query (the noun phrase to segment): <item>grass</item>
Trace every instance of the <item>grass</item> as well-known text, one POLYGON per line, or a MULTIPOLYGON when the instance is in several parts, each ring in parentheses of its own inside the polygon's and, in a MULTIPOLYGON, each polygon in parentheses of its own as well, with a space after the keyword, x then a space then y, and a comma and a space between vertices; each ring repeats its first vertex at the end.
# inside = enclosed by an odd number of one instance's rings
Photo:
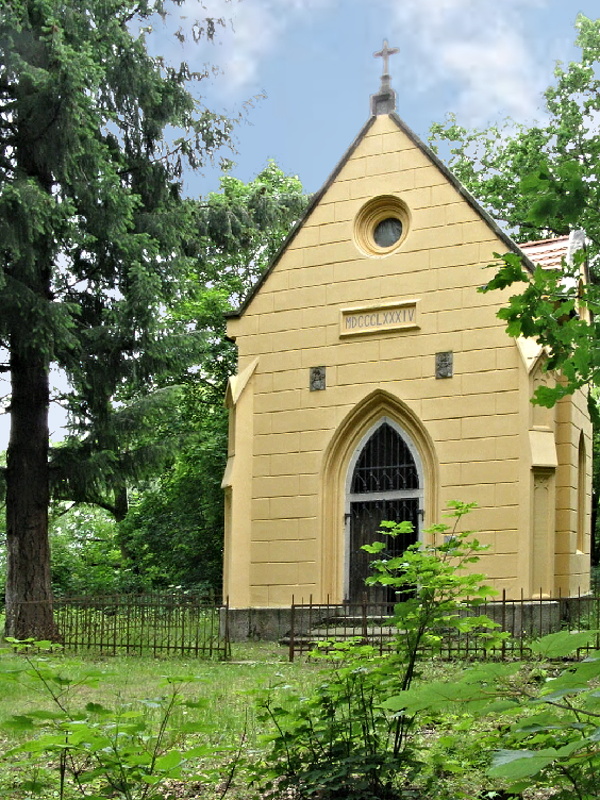
MULTIPOLYGON (((309 686, 319 670, 316 666, 299 661, 292 664, 287 660, 287 650, 274 643, 232 644, 232 660, 225 662, 204 661, 178 657, 152 658, 122 656, 93 658, 60 654, 53 657, 65 673, 76 679, 92 667, 99 669, 103 674, 101 684, 96 690, 86 687, 82 694, 82 699, 95 702, 100 694, 106 698, 114 697, 126 702, 143 697, 154 697, 165 691, 165 680, 176 680, 178 676, 193 677, 194 682, 186 684, 185 691, 205 700, 207 724, 231 730, 233 734, 241 733, 240 712, 247 710, 250 704, 249 694, 274 683, 292 681, 296 684, 309 686)), ((39 695, 27 694, 16 684, 6 684, 0 696, 0 723, 12 715, 25 713, 40 701, 39 695)), ((0 661, 23 659, 7 648, 0 650, 0 661)))
MULTIPOLYGON (((318 679, 320 667, 301 661, 289 663, 286 649, 274 643, 232 644, 232 660, 227 662, 214 662, 172 657, 161 659, 118 656, 93 659, 61 653, 50 656, 60 673, 76 683, 91 669, 101 672, 98 686, 81 686, 73 690, 71 702, 74 708, 82 709, 89 703, 97 703, 113 708, 131 703, 136 706, 141 700, 160 697, 169 691, 166 680, 178 686, 178 678, 184 678, 179 687, 183 695, 202 706, 199 714, 208 732, 198 738, 209 744, 214 756, 213 766, 222 767, 225 775, 233 756, 242 743, 245 750, 255 751, 259 744, 260 726, 256 719, 254 694, 275 684, 291 684, 309 691, 318 679)), ((27 731, 22 733, 7 730, 6 724, 13 716, 26 715, 35 710, 52 708, 52 701, 40 685, 29 686, 0 680, 0 749, 6 752, 32 735, 27 731)), ((30 796, 19 788, 24 776, 23 769, 11 767, 11 759, 2 758, 0 762, 0 797, 9 797, 13 800, 24 800, 30 796)), ((0 669, 23 663, 23 657, 4 647, 0 652, 0 669)), ((193 797, 174 784, 172 798, 193 797)), ((238 788, 244 796, 246 787, 242 779, 238 788)), ((59 796, 41 794, 43 798, 59 796)))
MULTIPOLYGON (((237 753, 241 750, 252 758, 262 747, 260 737, 265 731, 257 717, 255 698, 257 693, 274 685, 292 686, 303 694, 310 694, 312 688, 322 681, 323 665, 301 660, 289 663, 286 649, 274 643, 245 643, 232 645, 232 660, 228 662, 208 662, 185 658, 149 658, 118 656, 92 659, 61 652, 51 657, 62 674, 76 681, 92 669, 101 671, 99 686, 81 686, 75 690, 74 707, 83 709, 87 703, 99 703, 113 708, 127 704, 141 708, 140 700, 165 695, 165 679, 177 683, 179 678, 194 678, 181 684, 181 692, 202 707, 197 713, 205 725, 207 732, 188 736, 191 741, 207 744, 212 755, 203 765, 220 773, 213 785, 167 781, 162 800, 222 800, 248 800, 252 795, 242 764, 237 769, 230 787, 225 789, 237 753)), ((439 772, 446 782, 454 769, 461 773, 453 783, 459 789, 455 796, 465 798, 463 783, 479 789, 473 796, 487 796, 479 791, 484 786, 481 744, 466 732, 461 747, 452 755, 442 749, 436 753, 438 737, 460 725, 460 715, 436 722, 435 727, 426 726, 419 736, 426 736, 432 759, 440 759, 439 772), (479 773, 464 775, 463 764, 476 762, 478 757, 481 762, 479 773)), ((22 741, 31 739, 31 733, 6 730, 5 723, 14 715, 25 715, 36 709, 52 707, 47 694, 1 680, 3 668, 22 663, 23 657, 5 648, 0 650, 0 752, 5 753, 22 741)), ((0 759, 0 797, 12 800, 27 800, 36 796, 49 800, 58 800, 58 765, 50 759, 45 765, 54 782, 53 788, 38 795, 29 794, 24 788, 24 780, 31 772, 27 763, 18 767, 13 757, 0 759)), ((438 662, 423 665, 423 680, 450 678, 465 666, 438 662)), ((186 723, 186 711, 179 709, 174 721, 186 723)), ((89 796, 67 791, 65 800, 89 796)), ((436 798, 449 796, 435 793, 436 798)), ((431 797, 424 792, 422 800, 431 797)))

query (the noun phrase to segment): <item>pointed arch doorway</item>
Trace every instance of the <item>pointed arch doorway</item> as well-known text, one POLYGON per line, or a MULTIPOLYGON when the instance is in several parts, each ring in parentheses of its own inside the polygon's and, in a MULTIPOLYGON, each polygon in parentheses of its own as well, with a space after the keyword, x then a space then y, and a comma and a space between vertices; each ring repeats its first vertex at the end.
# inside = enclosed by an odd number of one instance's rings
POLYGON ((360 442, 349 465, 346 487, 346 576, 345 597, 352 602, 361 601, 366 595, 369 602, 395 602, 394 590, 379 586, 367 586, 364 579, 371 574, 370 562, 373 556, 361 549, 364 544, 370 544, 378 538, 377 534, 382 521, 411 521, 413 532, 387 538, 388 546, 386 552, 389 556, 399 555, 410 545, 419 540, 419 528, 423 513, 423 471, 418 452, 409 435, 388 417, 383 417, 369 429, 360 442))

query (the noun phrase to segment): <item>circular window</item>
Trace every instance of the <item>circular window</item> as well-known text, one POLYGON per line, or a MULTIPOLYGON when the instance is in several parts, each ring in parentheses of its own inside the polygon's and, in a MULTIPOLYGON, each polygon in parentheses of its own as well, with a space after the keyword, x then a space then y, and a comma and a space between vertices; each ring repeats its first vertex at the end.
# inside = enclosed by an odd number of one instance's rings
POLYGON ((391 247, 399 241, 402 235, 403 228, 401 220, 393 217, 389 217, 377 224, 373 233, 373 238, 377 246, 383 248, 391 247))
POLYGON ((354 230, 356 242, 360 249, 368 255, 380 256, 385 255, 395 250, 405 238, 408 229, 409 215, 405 204, 397 198, 392 196, 383 196, 369 201, 360 211, 356 217, 354 230))

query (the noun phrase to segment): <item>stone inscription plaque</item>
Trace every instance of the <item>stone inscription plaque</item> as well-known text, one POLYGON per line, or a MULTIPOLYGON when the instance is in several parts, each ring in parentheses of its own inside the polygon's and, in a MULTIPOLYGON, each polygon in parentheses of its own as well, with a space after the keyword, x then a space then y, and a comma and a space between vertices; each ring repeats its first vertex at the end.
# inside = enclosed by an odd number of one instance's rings
POLYGON ((392 330, 418 328, 417 315, 417 300, 413 300, 390 304, 385 304, 374 307, 346 309, 341 310, 340 336, 347 336, 380 332, 392 330))

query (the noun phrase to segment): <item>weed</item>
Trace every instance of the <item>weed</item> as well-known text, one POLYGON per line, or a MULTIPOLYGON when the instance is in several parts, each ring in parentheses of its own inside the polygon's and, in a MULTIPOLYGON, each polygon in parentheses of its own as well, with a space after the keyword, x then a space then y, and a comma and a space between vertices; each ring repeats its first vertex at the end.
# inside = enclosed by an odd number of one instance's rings
MULTIPOLYGON (((394 652, 379 657, 372 647, 359 642, 329 643, 322 657, 333 658, 334 662, 325 675, 325 679, 311 695, 281 702, 273 689, 260 700, 263 721, 271 721, 272 732, 266 737, 267 752, 265 760, 254 768, 254 777, 263 791, 287 790, 302 798, 379 800, 398 796, 398 784, 409 779, 422 768, 417 738, 413 736, 417 712, 407 713, 400 705, 392 709, 386 702, 389 698, 408 692, 419 673, 419 665, 425 653, 429 654, 440 646, 445 631, 456 629, 487 637, 496 626, 489 618, 464 615, 463 610, 490 594, 492 590, 480 584, 484 576, 467 573, 464 568, 478 560, 477 554, 482 548, 469 532, 457 533, 457 525, 472 506, 454 503, 448 515, 454 518, 454 526, 439 524, 425 532, 431 545, 413 544, 401 555, 387 558, 385 541, 377 542, 363 549, 380 557, 374 563, 375 574, 367 581, 390 587, 401 600, 395 605, 392 623, 397 629, 394 652)), ((381 526, 389 537, 405 533, 408 523, 385 523, 381 526)))

